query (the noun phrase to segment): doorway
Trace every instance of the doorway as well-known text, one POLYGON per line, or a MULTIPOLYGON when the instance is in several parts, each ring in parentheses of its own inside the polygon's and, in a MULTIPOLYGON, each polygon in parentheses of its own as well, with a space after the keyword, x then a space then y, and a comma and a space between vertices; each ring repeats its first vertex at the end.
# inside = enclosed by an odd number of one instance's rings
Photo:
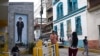
POLYGON ((100 25, 98 25, 99 33, 99 49, 100 47, 100 25))

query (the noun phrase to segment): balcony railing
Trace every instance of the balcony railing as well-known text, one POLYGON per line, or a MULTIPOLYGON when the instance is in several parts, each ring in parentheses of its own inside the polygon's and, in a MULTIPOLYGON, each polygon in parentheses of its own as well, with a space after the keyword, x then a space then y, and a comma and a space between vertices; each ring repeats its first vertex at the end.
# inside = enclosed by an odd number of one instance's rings
POLYGON ((50 21, 46 24, 49 25, 53 23, 53 21, 50 21))
POLYGON ((46 29, 42 32, 44 33, 49 32, 51 31, 53 27, 50 25, 47 26, 43 29, 46 29))

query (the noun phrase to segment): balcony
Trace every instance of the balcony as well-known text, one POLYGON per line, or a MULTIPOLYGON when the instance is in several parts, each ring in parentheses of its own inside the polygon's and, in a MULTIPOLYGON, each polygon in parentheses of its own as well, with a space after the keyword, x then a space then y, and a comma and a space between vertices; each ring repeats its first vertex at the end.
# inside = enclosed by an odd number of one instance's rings
POLYGON ((88 0, 88 10, 91 11, 95 10, 99 8, 100 8, 100 0, 88 0))
POLYGON ((46 24, 49 25, 50 25, 54 22, 52 21, 50 21, 46 24))
MULTIPOLYGON (((35 29, 40 28, 41 22, 41 18, 37 18, 35 19, 34 20, 34 25, 35 29)), ((42 18, 42 29, 47 23, 46 18, 42 18)))
POLYGON ((48 14, 47 17, 48 18, 52 18, 53 16, 52 12, 48 13, 46 14, 48 14))
POLYGON ((43 28, 46 29, 42 32, 44 33, 49 32, 53 29, 52 23, 51 25, 47 25, 43 28))

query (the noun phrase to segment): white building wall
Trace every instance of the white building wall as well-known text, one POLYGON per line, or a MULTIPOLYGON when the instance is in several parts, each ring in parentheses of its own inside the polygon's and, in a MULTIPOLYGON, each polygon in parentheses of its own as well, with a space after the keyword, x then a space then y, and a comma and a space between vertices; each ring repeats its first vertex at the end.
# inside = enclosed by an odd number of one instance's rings
POLYGON ((67 6, 68 8, 67 4, 67 0, 61 0, 62 3, 63 1, 63 14, 64 16, 67 15, 68 12, 67 9, 68 11, 67 6))
POLYGON ((59 2, 54 5, 53 6, 53 12, 54 10, 53 15, 56 15, 54 16, 53 16, 53 20, 56 20, 57 18, 57 8, 56 10, 58 3, 63 2, 63 14, 64 16, 67 15, 68 11, 67 10, 68 5, 67 7, 67 0, 60 0, 59 2))
POLYGON ((87 0, 78 0, 78 8, 81 8, 87 5, 87 0))
POLYGON ((99 29, 98 25, 100 25, 100 10, 96 10, 96 11, 89 13, 91 12, 87 12, 88 22, 88 34, 89 40, 100 40, 99 29))
POLYGON ((57 4, 55 5, 53 5, 53 21, 56 20, 57 16, 57 11, 56 7, 57 9, 57 4))
MULTIPOLYGON (((87 36, 87 22, 86 11, 79 13, 71 17, 65 19, 56 23, 55 22, 53 26, 57 26, 57 28, 59 39, 60 37, 60 23, 62 23, 63 21, 64 27, 64 40, 67 40, 67 20, 71 19, 71 24, 72 32, 75 31, 76 26, 75 23, 75 17, 81 16, 81 23, 82 31, 82 35, 78 35, 78 38, 81 40, 83 40, 84 36, 87 36)), ((59 2, 63 2, 63 12, 65 17, 68 13, 68 4, 67 0, 61 0, 54 5, 53 6, 53 20, 54 22, 57 18, 57 9, 56 9, 59 2)), ((85 0, 78 0, 78 8, 81 8, 87 5, 87 1, 85 0)))
MULTIPOLYGON (((63 12, 64 16, 68 14, 68 1, 66 0, 61 0, 54 5, 53 6, 53 12, 54 10, 53 14, 54 16, 53 17, 53 21, 57 19, 57 9, 56 9, 59 2, 63 2, 63 12)), ((79 9, 87 5, 87 0, 77 0, 78 2, 78 9, 79 9)))
POLYGON ((82 16, 81 17, 82 19, 81 20, 82 28, 83 36, 87 36, 87 16, 86 12, 88 11, 86 11, 81 14, 82 16))
POLYGON ((60 23, 62 23, 63 21, 64 27, 64 40, 67 40, 67 20, 71 19, 71 24, 72 32, 75 31, 75 27, 76 29, 75 24, 75 17, 80 16, 81 16, 81 21, 82 31, 82 35, 78 35, 78 37, 81 41, 84 37, 85 36, 87 36, 87 26, 86 15, 86 11, 83 12, 78 14, 67 19, 66 19, 54 24, 55 27, 57 24, 57 28, 59 39, 60 37, 60 23))

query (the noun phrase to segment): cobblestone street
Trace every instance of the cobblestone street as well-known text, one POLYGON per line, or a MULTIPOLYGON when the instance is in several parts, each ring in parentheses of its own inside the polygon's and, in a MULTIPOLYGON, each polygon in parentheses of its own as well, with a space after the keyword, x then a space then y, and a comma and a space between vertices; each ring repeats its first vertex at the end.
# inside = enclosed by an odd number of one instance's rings
MULTIPOLYGON (((66 48, 60 48, 59 51, 59 55, 62 56, 68 56, 68 49, 66 48)), ((100 56, 100 53, 95 53, 89 52, 89 56, 100 56)), ((83 52, 79 50, 77 56, 82 56, 86 56, 84 53, 84 55, 81 53, 83 52)), ((33 56, 31 55, 25 54, 27 55, 19 55, 22 56, 33 56)), ((46 48, 44 48, 44 49, 46 53, 46 48)), ((44 55, 47 56, 49 55, 44 55)))
MULTIPOLYGON (((60 51, 60 56, 68 56, 68 49, 66 48, 60 48, 59 53, 60 51)), ((100 56, 100 54, 96 53, 89 52, 89 56, 100 56)), ((86 56, 82 54, 82 51, 78 51, 78 52, 77 56, 86 56)))

